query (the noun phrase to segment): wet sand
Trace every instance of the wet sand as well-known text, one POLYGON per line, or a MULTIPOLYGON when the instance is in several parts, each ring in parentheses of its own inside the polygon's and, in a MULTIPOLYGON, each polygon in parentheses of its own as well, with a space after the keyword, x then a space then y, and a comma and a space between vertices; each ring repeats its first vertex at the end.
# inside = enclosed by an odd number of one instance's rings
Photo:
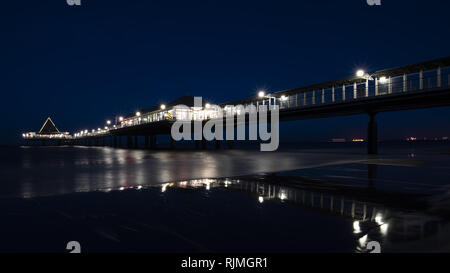
POLYGON ((26 199, 18 198, 0 199, 1 216, 4 221, 0 229, 0 252, 68 252, 65 247, 69 241, 78 241, 82 247, 82 252, 129 252, 188 253, 223 252, 243 253, 250 252, 296 252, 367 252, 367 242, 375 240, 380 243, 384 252, 417 252, 450 251, 450 241, 448 219, 450 214, 447 206, 436 209, 425 194, 407 194, 341 184, 306 178, 268 175, 223 179, 200 179, 140 187, 123 187, 92 192, 26 199))
POLYGON ((55 195, 86 191, 91 191, 101 188, 111 188, 123 186, 154 185, 166 182, 200 178, 232 177, 237 176, 279 172, 291 170, 308 169, 336 165, 355 163, 368 164, 366 163, 409 166, 415 166, 424 164, 420 158, 408 158, 403 155, 385 155, 374 157, 367 156, 364 149, 312 149, 279 151, 272 153, 244 150, 196 151, 156 151, 87 147, 33 147, 29 148, 7 148, 0 156, 0 174, 2 178, 1 185, 0 197, 17 196, 26 197, 55 195))

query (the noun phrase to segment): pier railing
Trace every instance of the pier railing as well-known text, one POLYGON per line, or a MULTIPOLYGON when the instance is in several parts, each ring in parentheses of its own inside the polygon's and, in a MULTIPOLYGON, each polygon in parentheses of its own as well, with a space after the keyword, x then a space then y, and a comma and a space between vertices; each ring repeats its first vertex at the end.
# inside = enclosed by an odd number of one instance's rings
MULTIPOLYGON (((366 78, 355 78, 342 81, 342 84, 338 84, 339 81, 314 88, 296 90, 296 89, 277 92, 272 94, 265 95, 264 98, 257 98, 249 100, 243 104, 244 106, 253 105, 257 107, 260 105, 277 105, 282 109, 291 109, 305 107, 311 107, 323 105, 352 102, 358 100, 390 95, 398 95, 416 92, 423 92, 442 89, 450 87, 450 67, 448 66, 428 70, 393 76, 389 76, 389 72, 384 76, 375 76, 365 75, 366 78)), ((239 100, 233 103, 240 103, 239 100)))

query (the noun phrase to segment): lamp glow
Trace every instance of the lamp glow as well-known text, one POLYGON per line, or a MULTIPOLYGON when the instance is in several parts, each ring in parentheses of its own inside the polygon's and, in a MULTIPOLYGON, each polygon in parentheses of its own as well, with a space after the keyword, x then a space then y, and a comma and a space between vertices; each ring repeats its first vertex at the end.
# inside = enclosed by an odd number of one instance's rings
POLYGON ((384 77, 382 77, 379 79, 380 83, 385 84, 383 83, 387 83, 387 81, 388 81, 386 77, 382 76, 384 77))
POLYGON ((367 234, 358 239, 360 245, 363 246, 365 246, 368 238, 367 234))
POLYGON ((142 114, 139 112, 140 111, 136 112, 136 116, 138 116, 138 117, 142 114))
POLYGON ((378 213, 375 218, 375 221, 380 225, 384 224, 383 217, 380 213, 378 213))
POLYGON ((265 92, 263 91, 259 91, 258 93, 258 97, 263 98, 265 96, 265 92))
POLYGON ((160 108, 163 110, 167 107, 166 106, 165 104, 161 104, 160 108))
POLYGON ((364 70, 361 70, 361 69, 357 71, 356 74, 357 77, 363 77, 365 74, 364 70))
POLYGON ((359 233, 361 232, 360 225, 359 221, 354 221, 353 224, 354 233, 359 233))

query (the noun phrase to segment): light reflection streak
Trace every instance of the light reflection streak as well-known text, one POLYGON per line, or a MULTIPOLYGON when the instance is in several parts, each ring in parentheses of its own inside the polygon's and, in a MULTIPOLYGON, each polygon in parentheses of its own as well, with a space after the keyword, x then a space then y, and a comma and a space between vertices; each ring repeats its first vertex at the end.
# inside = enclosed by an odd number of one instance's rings
MULTIPOLYGON (((177 182, 170 182, 157 185, 122 186, 117 188, 109 188, 102 190, 105 192, 116 190, 122 191, 127 190, 137 190, 157 188, 164 194, 170 189, 174 188, 185 189, 187 190, 192 189, 211 191, 217 188, 221 188, 234 191, 239 191, 253 194, 259 205, 267 200, 271 202, 281 202, 289 204, 301 206, 310 209, 326 211, 344 219, 350 219, 349 223, 351 230, 355 237, 356 248, 355 252, 366 252, 370 251, 366 248, 368 241, 376 241, 380 243, 383 249, 390 245, 393 239, 396 244, 403 241, 408 242, 411 237, 424 238, 423 234, 412 235, 412 233, 423 232, 424 228, 414 228, 399 232, 398 226, 412 225, 413 222, 422 226, 426 224, 422 221, 432 221, 436 222, 436 218, 424 217, 419 214, 415 218, 407 217, 398 217, 397 212, 393 209, 388 209, 384 206, 371 202, 355 201, 355 196, 347 199, 340 195, 334 196, 330 193, 308 190, 252 181, 232 179, 201 179, 185 180, 177 182), (320 200, 320 202, 310 202, 313 200, 320 200), (392 226, 397 227, 391 229, 392 226)), ((210 197, 214 195, 207 195, 210 197)))
POLYGON ((162 184, 161 188, 161 192, 165 192, 170 183, 164 183, 166 184, 162 184))
MULTIPOLYGON (((253 196, 253 202, 280 202, 328 212, 348 220, 349 232, 355 232, 355 240, 356 244, 362 238, 387 242, 393 237, 402 240, 402 235, 407 234, 406 238, 423 238, 427 236, 424 232, 424 227, 432 222, 438 222, 439 219, 414 216, 415 223, 411 224, 413 219, 404 217, 399 220, 398 213, 395 209, 385 209, 382 198, 378 202, 372 201, 365 201, 365 196, 354 196, 353 193, 343 197, 335 193, 317 189, 312 189, 308 186, 301 189, 272 183, 256 182, 256 180, 225 178, 227 179, 198 179, 160 184, 156 186, 163 193, 175 187, 184 189, 195 188, 213 191, 216 187, 220 187, 235 191, 250 192, 253 196), (345 201, 341 204, 341 199, 345 201)), ((198 153, 194 159, 198 161, 194 165, 186 164, 178 165, 173 163, 180 158, 172 158, 173 154, 168 152, 164 153, 150 154, 144 151, 140 151, 120 149, 102 149, 103 159, 97 159, 91 152, 97 148, 85 148, 78 151, 74 160, 59 159, 46 164, 46 168, 55 168, 59 171, 54 174, 64 173, 64 177, 60 178, 69 180, 70 174, 60 171, 64 165, 64 171, 73 169, 73 185, 68 183, 64 184, 68 188, 61 188, 62 185, 47 185, 40 187, 34 183, 36 179, 52 181, 56 179, 49 179, 45 176, 41 177, 27 176, 25 182, 21 188, 22 196, 29 197, 46 187, 57 194, 77 191, 100 190, 106 192, 117 190, 138 190, 155 187, 154 181, 172 181, 177 177, 177 172, 181 170, 182 174, 180 180, 193 175, 192 171, 197 165, 202 165, 201 173, 208 177, 213 177, 217 175, 224 160, 211 155, 198 153), (104 168, 100 173, 91 171, 91 165, 97 169, 104 168), (208 159, 212 162, 204 164, 208 159)), ((23 159, 23 165, 27 166, 36 159, 30 156, 23 159)), ((194 161, 192 157, 182 158, 185 163, 194 161)), ((272 167, 262 164, 256 159, 258 166, 272 167)))
MULTIPOLYGON (((286 202, 293 205, 298 205, 317 210, 317 208, 347 219, 353 219, 350 223, 354 234, 357 245, 356 252, 367 252, 366 246, 369 241, 374 240, 384 245, 389 244, 391 238, 397 241, 402 239, 404 235, 391 232, 391 225, 401 226, 405 224, 401 223, 408 218, 399 218, 396 216, 398 212, 393 209, 389 210, 383 205, 378 205, 372 202, 355 201, 355 196, 347 199, 340 196, 333 196, 332 193, 326 193, 318 191, 314 191, 251 181, 246 180, 228 179, 202 179, 186 180, 178 182, 170 183, 170 187, 176 188, 187 189, 191 188, 196 189, 212 190, 216 188, 223 188, 228 190, 249 192, 255 195, 257 202, 261 204, 266 200, 273 202, 286 202)), ((165 189, 169 184, 167 183, 162 185, 165 189)), ((419 217, 415 221, 425 218, 419 217)), ((421 229, 415 229, 416 232, 421 229)))
POLYGON ((358 239, 358 241, 360 245, 360 247, 363 247, 363 249, 366 245, 366 243, 368 239, 368 235, 367 234, 358 239))

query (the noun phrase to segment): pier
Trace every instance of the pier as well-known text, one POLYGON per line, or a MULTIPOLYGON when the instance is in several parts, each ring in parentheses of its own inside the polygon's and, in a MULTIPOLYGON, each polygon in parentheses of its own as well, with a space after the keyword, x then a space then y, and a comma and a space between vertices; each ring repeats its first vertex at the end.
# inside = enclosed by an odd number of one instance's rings
MULTIPOLYGON (((143 138, 144 147, 151 149, 157 147, 157 135, 170 135, 173 123, 178 120, 189 122, 201 121, 204 125, 208 120, 220 117, 226 117, 225 112, 230 110, 226 107, 243 106, 245 110, 252 106, 259 110, 261 106, 267 106, 269 111, 275 106, 279 108, 279 115, 280 121, 286 121, 365 114, 369 117, 367 128, 367 154, 378 154, 378 125, 376 119, 377 113, 396 111, 448 106, 450 105, 450 56, 439 59, 382 70, 370 74, 358 69, 355 75, 347 78, 271 93, 260 91, 252 97, 220 104, 216 107, 205 101, 201 107, 195 107, 194 102, 194 97, 187 95, 177 99, 167 104, 155 105, 149 108, 139 110, 127 116, 117 116, 114 122, 108 121, 98 128, 82 130, 71 135, 54 130, 50 132, 26 133, 22 135, 27 144, 37 141, 44 145, 50 140, 56 140, 58 145, 76 145, 139 148, 139 139, 143 138)), ((248 112, 241 113, 232 107, 235 118, 243 114, 245 124, 250 124, 248 112)), ((206 140, 195 140, 195 146, 204 149, 206 145, 206 140)), ((176 143, 171 137, 170 147, 176 149, 176 143)), ((216 149, 222 146, 221 141, 216 140, 216 149)), ((233 147, 232 141, 227 141, 227 147, 233 147)))

